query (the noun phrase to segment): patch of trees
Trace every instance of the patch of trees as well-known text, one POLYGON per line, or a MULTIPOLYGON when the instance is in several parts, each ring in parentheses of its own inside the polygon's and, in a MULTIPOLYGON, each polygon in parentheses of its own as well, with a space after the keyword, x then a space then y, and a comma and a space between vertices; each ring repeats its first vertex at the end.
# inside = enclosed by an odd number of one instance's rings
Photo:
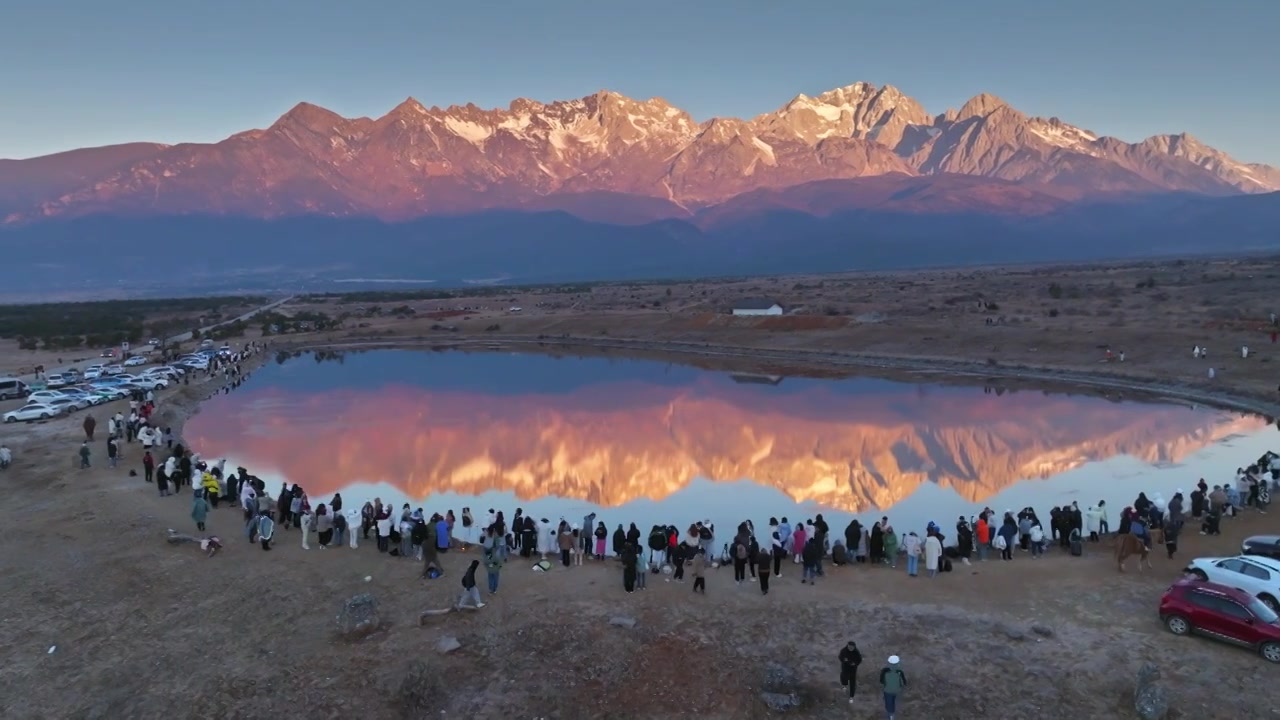
POLYGON ((323 312, 307 311, 301 311, 290 315, 286 315, 272 311, 256 315, 256 321, 260 324, 262 335, 288 334, 298 332, 323 331, 337 328, 341 326, 342 318, 335 318, 323 312))
POLYGON ((116 346, 123 342, 140 343, 148 338, 148 331, 155 332, 177 322, 174 329, 179 332, 189 324, 189 320, 148 323, 149 319, 157 315, 194 315, 217 314, 223 308, 265 304, 267 299, 260 297, 227 296, 229 297, 120 300, 89 302, 49 303, 0 306, 0 338, 16 338, 23 349, 68 349, 116 346))

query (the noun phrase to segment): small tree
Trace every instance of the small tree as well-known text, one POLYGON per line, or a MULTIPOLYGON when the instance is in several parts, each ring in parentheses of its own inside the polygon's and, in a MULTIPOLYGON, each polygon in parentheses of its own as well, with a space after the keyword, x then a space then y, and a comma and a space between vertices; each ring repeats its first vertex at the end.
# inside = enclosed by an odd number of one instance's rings
POLYGON ((1058 299, 1062 297, 1063 291, 1062 286, 1055 282, 1052 282, 1048 287, 1048 292, 1051 298, 1058 299))

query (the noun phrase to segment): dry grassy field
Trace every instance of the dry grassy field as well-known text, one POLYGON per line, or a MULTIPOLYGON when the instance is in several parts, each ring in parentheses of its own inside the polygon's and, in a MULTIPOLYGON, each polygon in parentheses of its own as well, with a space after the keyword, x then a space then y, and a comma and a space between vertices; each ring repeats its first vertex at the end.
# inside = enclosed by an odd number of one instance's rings
MULTIPOLYGON (((214 558, 164 541, 166 527, 192 530, 190 494, 162 498, 137 476, 141 451, 128 445, 120 468, 75 469, 81 416, 3 428, 16 463, 1 475, 0 695, 8 718, 272 717, 301 712, 317 717, 408 718, 752 718, 772 716, 760 697, 771 661, 791 670, 787 683, 803 703, 792 717, 882 718, 873 678, 887 654, 900 654, 911 681, 899 717, 956 720, 1002 715, 1043 718, 1131 718, 1134 678, 1143 659, 1160 664, 1177 718, 1271 718, 1274 669, 1248 651, 1167 634, 1155 616, 1155 602, 1189 557, 1232 552, 1245 535, 1274 529, 1275 523, 1256 513, 1228 522, 1221 537, 1186 536, 1178 562, 1155 557, 1153 571, 1119 574, 1107 546, 1090 546, 1083 559, 1054 552, 1044 561, 976 564, 930 580, 883 568, 834 569, 818 586, 801 585, 790 566, 766 598, 752 587, 736 587, 728 570, 711 571, 705 598, 653 576, 646 591, 626 596, 613 561, 536 575, 517 561, 506 566, 501 590, 481 612, 417 622, 420 611, 449 604, 470 554, 447 554, 445 579, 421 580, 415 563, 383 557, 370 548, 304 551, 297 534, 283 533, 270 554, 245 541, 238 511, 221 507, 208 521, 228 547, 214 558), (332 619, 347 598, 364 591, 379 598, 383 626, 354 643, 337 636, 332 619), (847 639, 857 639, 866 657, 858 700, 850 706, 837 682, 836 654, 847 639), (446 655, 436 648, 448 636, 462 646, 446 655), (633 628, 609 623, 619 615, 636 620, 633 628)), ((667 357, 706 365, 831 374, 943 371, 968 379, 988 375, 1022 383, 1102 383, 1107 392, 1173 392, 1276 414, 1277 354, 1270 317, 1280 260, 1256 259, 1095 267, 1003 268, 665 284, 596 285, 579 291, 540 289, 458 299, 307 299, 285 305, 283 314, 320 313, 343 320, 339 330, 269 336, 273 351, 323 345, 428 344, 667 357), (789 314, 761 319, 729 316, 734 301, 756 295, 778 300, 789 314), (1191 357, 1196 344, 1209 348, 1208 358, 1191 357)), ((219 383, 197 383, 161 392, 159 421, 179 428, 219 383)), ((4 343, 0 375, 78 359, 4 343)), ((109 407, 95 409, 101 433, 109 407)))

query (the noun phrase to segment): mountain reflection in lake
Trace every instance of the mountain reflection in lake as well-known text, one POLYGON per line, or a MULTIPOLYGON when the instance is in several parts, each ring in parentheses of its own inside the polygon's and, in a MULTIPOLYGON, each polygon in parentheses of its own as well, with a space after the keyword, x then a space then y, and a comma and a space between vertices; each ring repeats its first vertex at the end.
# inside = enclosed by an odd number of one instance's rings
POLYGON ((833 525, 890 514, 900 531, 935 520, 947 527, 987 505, 999 510, 1032 505, 1040 509, 1077 500, 1083 509, 1104 497, 1114 516, 1142 490, 1166 495, 1201 478, 1220 483, 1269 447, 1263 419, 1171 404, 1118 403, 1095 397, 1026 391, 999 393, 973 387, 907 384, 875 379, 820 380, 727 374, 647 361, 450 352, 374 351, 331 358, 342 362, 315 362, 309 355, 262 368, 237 392, 208 401, 184 434, 205 457, 226 457, 268 480, 302 483, 318 504, 340 490, 349 508, 374 497, 440 512, 470 506, 479 518, 491 507, 510 514, 519 505, 541 517, 578 519, 595 509, 611 529, 619 522, 670 522, 682 527, 704 517, 727 528, 748 517, 761 528, 769 516, 809 517, 822 511, 833 525))

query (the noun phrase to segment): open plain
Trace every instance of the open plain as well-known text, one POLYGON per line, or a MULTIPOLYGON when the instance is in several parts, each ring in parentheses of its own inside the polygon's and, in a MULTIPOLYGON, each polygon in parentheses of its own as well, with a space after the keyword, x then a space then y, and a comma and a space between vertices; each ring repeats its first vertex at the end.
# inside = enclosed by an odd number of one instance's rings
MULTIPOLYGON (((711 570, 706 597, 652 575, 647 590, 626 596, 615 561, 541 574, 514 560, 504 570, 501 590, 480 612, 451 614, 418 624, 421 611, 450 605, 470 553, 448 553, 444 579, 422 580, 417 563, 389 558, 370 548, 303 551, 298 533, 281 531, 271 553, 245 542, 240 512, 222 506, 208 523, 228 546, 214 557, 164 542, 166 528, 191 531, 189 491, 164 499, 138 477, 140 448, 127 444, 120 468, 108 468, 98 442, 92 469, 77 470, 83 413, 97 415, 100 434, 117 403, 45 423, 3 427, 15 464, 1 475, 0 590, 0 692, 7 718, 275 717, 301 711, 315 717, 414 718, 747 718, 772 716, 760 695, 779 681, 801 699, 796 717, 883 718, 874 679, 887 654, 901 654, 909 681, 899 717, 956 720, 1000 715, 1047 718, 1131 718, 1134 679, 1143 660, 1160 665, 1174 718, 1276 717, 1268 692, 1277 670, 1247 651, 1167 633, 1154 614, 1160 594, 1192 556, 1233 553, 1245 535, 1274 530, 1276 522, 1254 512, 1226 522, 1220 538, 1186 532, 1177 561, 1153 554, 1154 570, 1119 574, 1107 545, 1089 545, 1080 560, 1053 549, 1046 560, 977 563, 931 580, 887 568, 834 568, 816 587, 798 584, 799 570, 789 565, 768 596, 733 584, 730 570, 711 570), (340 639, 332 621, 347 598, 367 591, 379 599, 383 627, 359 642, 340 639), (838 683, 837 652, 847 639, 856 639, 866 658, 856 703, 846 703, 838 683), (454 637, 461 648, 442 654, 436 643, 454 637), (610 624, 622 615, 635 626, 610 624)), ((1280 259, 1258 258, 1095 266, 1004 268, 480 291, 453 297, 374 296, 300 298, 278 309, 282 316, 322 314, 340 324, 335 330, 273 333, 263 360, 298 349, 402 345, 659 357, 713 367, 826 376, 872 372, 997 385, 1071 386, 1115 396, 1157 395, 1276 416, 1279 354, 1271 318, 1280 259), (731 306, 749 296, 777 300, 788 314, 771 317, 732 317, 731 306)), ((179 428, 221 381, 203 380, 161 392, 159 423, 179 428)), ((57 366, 58 352, 23 350, 5 340, 0 375, 57 366)), ((253 322, 244 340, 262 336, 253 322)))

